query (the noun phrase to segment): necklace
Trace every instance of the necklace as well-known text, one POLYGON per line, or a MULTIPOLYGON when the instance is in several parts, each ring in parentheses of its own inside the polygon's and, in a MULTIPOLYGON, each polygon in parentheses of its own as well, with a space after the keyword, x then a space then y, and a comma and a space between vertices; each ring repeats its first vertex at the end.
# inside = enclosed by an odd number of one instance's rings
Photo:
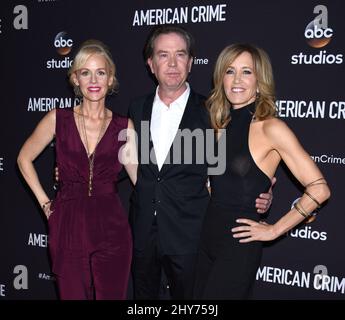
POLYGON ((87 156, 89 164, 89 171, 88 192, 88 196, 91 196, 93 187, 92 185, 93 177, 94 161, 97 147, 100 140, 105 130, 106 126, 106 120, 107 112, 106 108, 104 108, 104 112, 103 119, 95 147, 92 153, 90 153, 88 141, 86 131, 85 121, 83 111, 83 107, 82 104, 80 108, 79 123, 81 118, 82 125, 79 126, 82 130, 84 137, 87 154, 87 156))

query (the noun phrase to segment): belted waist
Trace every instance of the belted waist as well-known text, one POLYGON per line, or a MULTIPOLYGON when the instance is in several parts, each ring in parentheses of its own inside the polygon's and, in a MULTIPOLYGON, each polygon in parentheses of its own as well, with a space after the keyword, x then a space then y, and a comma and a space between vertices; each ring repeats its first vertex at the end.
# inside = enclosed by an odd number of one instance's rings
MULTIPOLYGON (((88 183, 76 182, 71 182, 65 183, 61 182, 59 185, 58 194, 58 198, 64 200, 77 198, 82 197, 89 196, 89 187, 88 183)), ((118 189, 116 183, 104 183, 96 182, 92 184, 92 189, 91 196, 97 196, 114 193, 118 193, 118 189)))

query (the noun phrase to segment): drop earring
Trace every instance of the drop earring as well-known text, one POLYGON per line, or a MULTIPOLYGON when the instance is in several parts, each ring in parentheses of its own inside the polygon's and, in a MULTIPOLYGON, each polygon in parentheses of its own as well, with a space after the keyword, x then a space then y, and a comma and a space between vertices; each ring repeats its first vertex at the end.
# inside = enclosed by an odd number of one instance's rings
POLYGON ((78 97, 82 97, 82 94, 78 83, 77 85, 76 82, 74 87, 73 87, 75 95, 78 97))

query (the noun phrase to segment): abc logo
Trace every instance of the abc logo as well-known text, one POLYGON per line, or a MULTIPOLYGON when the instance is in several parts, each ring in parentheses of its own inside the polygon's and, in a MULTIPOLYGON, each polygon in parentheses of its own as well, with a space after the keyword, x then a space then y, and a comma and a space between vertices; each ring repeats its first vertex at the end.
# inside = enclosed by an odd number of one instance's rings
POLYGON ((308 44, 312 47, 317 48, 321 48, 327 45, 330 41, 333 35, 333 30, 330 28, 322 28, 316 25, 314 20, 310 23, 309 23, 305 30, 304 35, 307 40, 308 44))
POLYGON ((331 38, 333 34, 333 30, 330 28, 324 29, 320 28, 315 25, 313 29, 306 29, 305 32, 305 37, 308 39, 318 38, 316 39, 324 38, 331 38))
POLYGON ((62 31, 63 32, 58 33, 55 38, 54 41, 54 45, 57 49, 57 52, 61 55, 65 55, 69 54, 73 46, 73 40, 68 37, 66 32, 62 31))
POLYGON ((55 40, 54 42, 54 46, 58 48, 65 47, 72 47, 73 43, 73 40, 70 39, 66 40, 60 37, 60 38, 55 40))

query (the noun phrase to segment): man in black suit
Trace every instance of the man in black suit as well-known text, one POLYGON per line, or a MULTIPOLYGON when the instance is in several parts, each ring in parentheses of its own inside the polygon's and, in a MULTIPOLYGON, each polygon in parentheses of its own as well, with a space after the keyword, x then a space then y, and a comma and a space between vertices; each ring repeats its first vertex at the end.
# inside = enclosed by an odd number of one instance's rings
MULTIPOLYGON (((133 121, 138 140, 139 161, 137 182, 132 196, 130 214, 134 240, 133 271, 134 299, 158 299, 162 272, 163 269, 168 279, 172 299, 192 299, 194 270, 198 245, 202 222, 209 200, 209 193, 207 189, 208 168, 206 152, 200 156, 200 146, 195 140, 187 146, 181 137, 181 131, 197 130, 201 136, 206 137, 206 130, 211 128, 207 111, 204 105, 205 98, 192 90, 186 80, 191 69, 194 55, 193 39, 189 32, 180 27, 169 25, 155 28, 148 39, 144 52, 148 66, 159 83, 155 92, 139 99, 132 103, 129 110, 129 116, 133 121)), ((259 204, 261 211, 266 211, 272 198, 266 193, 259 204)))

